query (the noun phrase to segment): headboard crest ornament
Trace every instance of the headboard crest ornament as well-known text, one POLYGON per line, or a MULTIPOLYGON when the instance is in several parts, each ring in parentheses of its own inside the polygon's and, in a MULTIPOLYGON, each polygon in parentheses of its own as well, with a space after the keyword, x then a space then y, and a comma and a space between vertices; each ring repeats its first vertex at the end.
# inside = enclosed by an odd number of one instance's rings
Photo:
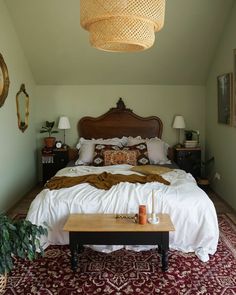
POLYGON ((126 106, 122 98, 120 97, 117 103, 116 102, 117 107, 115 108, 111 108, 110 111, 124 111, 133 112, 131 109, 127 108, 126 107, 126 106))
POLYGON ((121 97, 120 97, 117 103, 117 108, 120 109, 126 109, 126 107, 121 97))

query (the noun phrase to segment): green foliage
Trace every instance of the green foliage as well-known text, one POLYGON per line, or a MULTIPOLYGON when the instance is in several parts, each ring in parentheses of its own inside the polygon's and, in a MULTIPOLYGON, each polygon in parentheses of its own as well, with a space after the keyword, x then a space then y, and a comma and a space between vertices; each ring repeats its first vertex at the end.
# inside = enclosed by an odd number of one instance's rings
POLYGON ((20 220, 13 220, 4 214, 0 214, 0 274, 4 274, 10 272, 13 267, 14 257, 19 257, 23 259, 28 259, 32 261, 38 257, 38 255, 43 255, 43 250, 40 244, 39 238, 43 235, 47 235, 48 232, 46 227, 34 225, 30 221, 22 219, 20 220))
POLYGON ((55 126, 55 121, 49 122, 50 121, 46 121, 45 124, 45 126, 42 126, 40 132, 41 133, 48 133, 49 137, 51 137, 51 134, 55 133, 59 133, 58 132, 57 130, 53 130, 54 124, 55 126))
POLYGON ((186 130, 184 131, 185 133, 186 140, 192 140, 193 132, 193 130, 186 130))

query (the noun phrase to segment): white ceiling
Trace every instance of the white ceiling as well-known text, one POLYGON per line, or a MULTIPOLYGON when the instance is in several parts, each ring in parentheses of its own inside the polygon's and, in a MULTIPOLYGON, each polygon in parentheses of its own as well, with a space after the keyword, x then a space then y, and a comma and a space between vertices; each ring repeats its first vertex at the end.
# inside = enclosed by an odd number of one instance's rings
POLYGON ((226 22, 235 0, 167 0, 165 25, 162 31, 156 35, 156 42, 152 48, 142 52, 134 53, 111 53, 100 51, 91 47, 88 40, 88 33, 80 27, 80 21, 79 0, 5 0, 8 9, 37 84, 41 85, 104 84, 165 84, 200 85, 205 84, 209 69, 226 22))

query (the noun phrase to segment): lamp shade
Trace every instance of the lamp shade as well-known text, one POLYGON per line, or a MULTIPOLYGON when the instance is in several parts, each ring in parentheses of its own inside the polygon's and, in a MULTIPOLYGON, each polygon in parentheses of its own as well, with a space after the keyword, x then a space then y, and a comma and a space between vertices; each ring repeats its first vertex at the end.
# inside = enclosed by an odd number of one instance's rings
POLYGON ((185 127, 185 122, 183 116, 179 115, 176 115, 174 120, 173 125, 172 127, 176 129, 184 129, 185 127))
POLYGON ((62 116, 59 118, 58 129, 70 129, 71 127, 70 128, 70 123, 68 117, 64 116, 62 116))

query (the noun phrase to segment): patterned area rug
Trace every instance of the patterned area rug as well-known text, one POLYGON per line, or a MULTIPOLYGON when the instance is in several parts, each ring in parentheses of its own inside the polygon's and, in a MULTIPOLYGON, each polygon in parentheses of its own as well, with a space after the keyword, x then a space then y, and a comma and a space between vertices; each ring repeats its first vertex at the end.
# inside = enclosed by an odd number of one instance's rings
POLYGON ((18 294, 57 295, 90 294, 113 294, 117 295, 128 294, 138 294, 142 295, 161 294, 183 294, 188 295, 213 294, 236 295, 236 225, 225 215, 219 215, 220 233, 220 240, 216 254, 211 257, 209 262, 205 263, 201 262, 194 254, 185 254, 175 251, 170 251, 169 256, 169 272, 163 273, 160 268, 160 259, 155 250, 139 252, 128 251, 123 249, 109 254, 99 253, 87 248, 80 256, 80 265, 75 275, 70 268, 70 252, 67 246, 52 246, 47 249, 44 257, 32 263, 28 262, 17 261, 14 269, 8 279, 8 284, 5 294, 13 295, 18 294))

